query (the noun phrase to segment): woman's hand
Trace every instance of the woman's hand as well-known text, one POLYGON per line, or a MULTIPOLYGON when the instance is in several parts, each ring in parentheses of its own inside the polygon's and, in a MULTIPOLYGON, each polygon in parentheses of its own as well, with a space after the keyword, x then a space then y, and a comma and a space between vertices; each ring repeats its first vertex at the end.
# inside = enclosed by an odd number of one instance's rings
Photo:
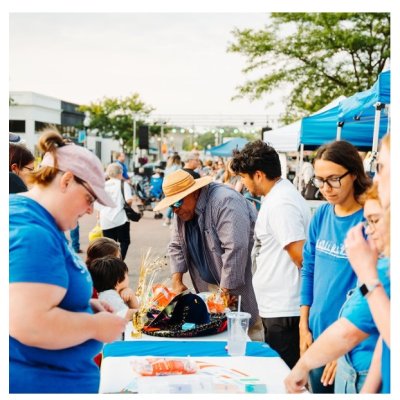
POLYGON ((103 312, 108 312, 112 313, 115 311, 114 310, 111 305, 110 306, 107 302, 97 299, 90 299, 90 305, 94 313, 103 312))
POLYGON ((365 283, 378 278, 376 266, 379 252, 373 240, 369 238, 365 240, 362 230, 362 222, 351 229, 349 231, 344 243, 346 252, 352 267, 360 282, 365 283))
POLYGON ((334 382, 337 366, 337 362, 336 360, 326 364, 323 373, 321 377, 321 383, 325 386, 332 385, 334 382))
POLYGON ((311 331, 307 328, 304 327, 299 329, 300 339, 300 357, 304 354, 311 345, 313 341, 311 331))
POLYGON ((96 319, 96 325, 94 339, 103 342, 107 343, 112 342, 119 339, 122 332, 124 332, 127 320, 114 314, 107 312, 99 312, 92 317, 96 319))

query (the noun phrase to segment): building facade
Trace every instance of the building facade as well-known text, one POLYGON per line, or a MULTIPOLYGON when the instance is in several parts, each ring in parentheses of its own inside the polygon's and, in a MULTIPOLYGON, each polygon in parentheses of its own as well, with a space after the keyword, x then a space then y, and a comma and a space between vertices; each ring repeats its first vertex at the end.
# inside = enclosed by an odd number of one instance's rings
MULTIPOLYGON (((9 132, 16 133, 25 141, 27 147, 37 156, 39 156, 37 145, 41 132, 46 126, 53 125, 64 135, 68 136, 77 137, 78 130, 82 129, 85 116, 84 113, 77 111, 79 104, 71 103, 55 98, 32 92, 10 92, 9 123, 9 132)), ((84 144, 87 148, 95 153, 100 159, 104 166, 108 165, 114 158, 115 153, 121 150, 119 142, 110 138, 105 138, 88 135, 84 144)))

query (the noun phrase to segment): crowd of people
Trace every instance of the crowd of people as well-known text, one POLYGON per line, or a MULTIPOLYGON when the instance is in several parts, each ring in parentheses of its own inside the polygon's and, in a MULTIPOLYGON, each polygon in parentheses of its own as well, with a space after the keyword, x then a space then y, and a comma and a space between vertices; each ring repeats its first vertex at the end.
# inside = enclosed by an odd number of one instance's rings
MULTIPOLYGON (((166 211, 163 223, 171 228, 167 252, 170 260, 172 292, 185 292, 184 274, 189 273, 195 292, 219 291, 231 310, 237 309, 240 296, 241 309, 251 314, 249 333, 251 340, 264 341, 278 353, 291 370, 284 382, 288 393, 299 393, 307 389, 314 393, 390 393, 390 134, 382 140, 373 183, 365 170, 357 148, 345 141, 336 141, 320 147, 314 156, 314 175, 309 179, 327 200, 311 215, 309 204, 294 185, 283 177, 278 153, 269 145, 260 140, 248 143, 242 150, 234 153, 228 162, 207 160, 203 163, 198 152, 190 152, 182 159, 177 153, 171 156, 162 175, 162 190, 154 212, 166 211)), ((34 157, 23 145, 10 143, 10 241, 10 393, 78 392, 97 393, 99 383, 99 371, 96 361, 104 343, 120 339, 127 323, 140 305, 130 285, 125 259, 130 242, 130 224, 123 207, 125 203, 132 204, 133 197, 123 152, 105 170, 96 156, 88 150, 65 141, 57 131, 49 129, 41 137, 38 145, 43 157, 39 165, 34 166, 34 157), (85 264, 66 238, 65 232, 76 229, 80 216, 97 212, 103 235, 89 244, 85 264), (30 306, 28 314, 24 305, 28 298, 30 306)))

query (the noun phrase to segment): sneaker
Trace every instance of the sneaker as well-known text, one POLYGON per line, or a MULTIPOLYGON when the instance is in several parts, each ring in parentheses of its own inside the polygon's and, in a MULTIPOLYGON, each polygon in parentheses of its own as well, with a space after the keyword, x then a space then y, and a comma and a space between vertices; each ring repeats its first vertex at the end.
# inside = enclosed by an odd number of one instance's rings
POLYGON ((164 222, 162 225, 162 226, 167 227, 171 224, 164 222))

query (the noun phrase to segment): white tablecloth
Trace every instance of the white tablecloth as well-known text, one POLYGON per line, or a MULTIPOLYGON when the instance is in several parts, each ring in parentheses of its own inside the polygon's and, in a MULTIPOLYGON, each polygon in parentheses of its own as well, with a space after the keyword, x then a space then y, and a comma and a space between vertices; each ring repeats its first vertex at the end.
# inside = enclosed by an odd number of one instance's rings
MULTIPOLYGON (((193 360, 204 361, 224 367, 231 368, 258 379, 266 384, 268 393, 285 393, 284 383, 283 385, 284 378, 289 374, 289 369, 280 357, 249 357, 194 357, 193 360)), ((101 374, 100 393, 118 393, 130 383, 134 379, 135 375, 130 364, 132 360, 137 359, 135 356, 126 356, 122 357, 108 357, 103 360, 101 368, 101 374)))

